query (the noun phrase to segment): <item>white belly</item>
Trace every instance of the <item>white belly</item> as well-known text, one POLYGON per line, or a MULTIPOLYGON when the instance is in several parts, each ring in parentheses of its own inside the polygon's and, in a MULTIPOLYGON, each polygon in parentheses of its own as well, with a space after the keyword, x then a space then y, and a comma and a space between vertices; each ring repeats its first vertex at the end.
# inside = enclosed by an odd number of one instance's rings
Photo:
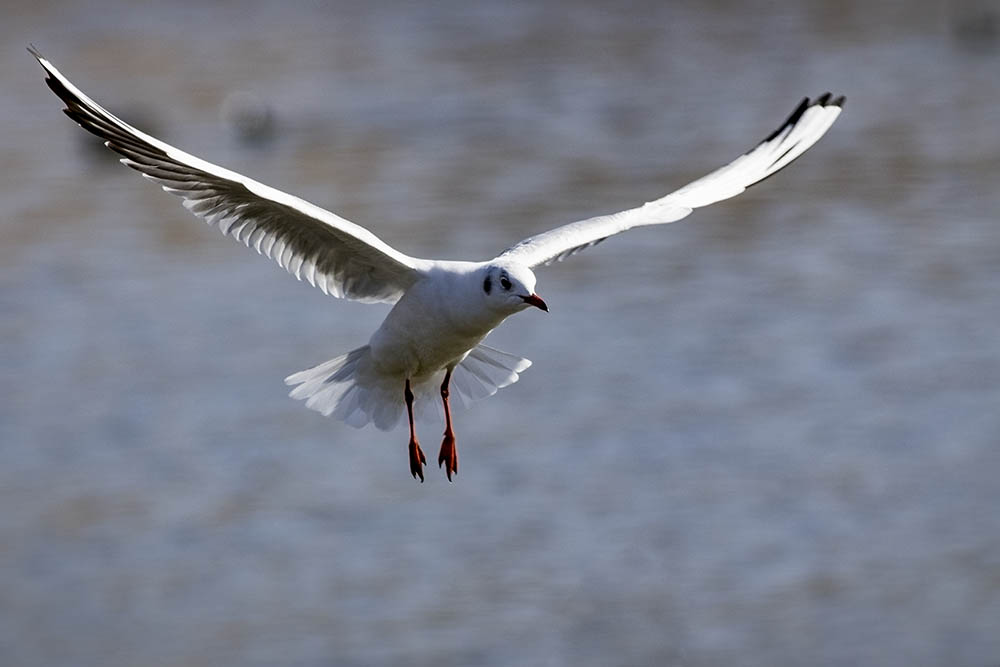
POLYGON ((476 337, 455 336, 442 327, 399 327, 382 325, 370 339, 373 363, 380 374, 416 379, 431 375, 444 368, 453 366, 463 360, 465 355, 482 340, 485 335, 476 337))
POLYGON ((449 293, 429 286, 416 285, 407 292, 393 308, 369 342, 375 367, 380 374, 413 379, 425 378, 447 367, 452 367, 463 360, 469 351, 481 342, 485 337, 503 318, 490 317, 474 322, 457 319, 456 312, 462 312, 453 302, 444 300, 440 295, 449 293))

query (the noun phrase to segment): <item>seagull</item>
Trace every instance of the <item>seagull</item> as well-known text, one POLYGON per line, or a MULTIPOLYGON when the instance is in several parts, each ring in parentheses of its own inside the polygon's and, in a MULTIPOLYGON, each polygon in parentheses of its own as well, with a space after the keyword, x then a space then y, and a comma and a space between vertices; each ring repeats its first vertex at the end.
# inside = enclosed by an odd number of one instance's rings
POLYGON ((490 395, 516 381, 531 361, 482 344, 487 335, 509 316, 532 307, 548 312, 546 302, 536 293, 534 269, 564 259, 628 229, 679 221, 698 208, 733 197, 789 165, 822 137, 841 113, 845 98, 826 93, 812 100, 805 98, 773 133, 737 159, 665 196, 629 210, 570 223, 520 241, 488 261, 453 261, 415 258, 398 251, 366 229, 316 205, 189 154, 139 130, 109 112, 75 86, 32 45, 28 49, 45 71, 47 85, 65 103, 64 113, 121 156, 119 161, 183 200, 186 209, 331 296, 364 302, 394 304, 366 345, 286 378, 292 398, 304 400, 307 407, 360 428, 370 423, 382 431, 395 427, 405 409, 409 426, 408 456, 411 475, 423 483, 426 459, 416 435, 414 418, 431 409, 443 407, 445 428, 437 462, 451 481, 459 468, 449 399, 453 386, 464 404, 490 395))

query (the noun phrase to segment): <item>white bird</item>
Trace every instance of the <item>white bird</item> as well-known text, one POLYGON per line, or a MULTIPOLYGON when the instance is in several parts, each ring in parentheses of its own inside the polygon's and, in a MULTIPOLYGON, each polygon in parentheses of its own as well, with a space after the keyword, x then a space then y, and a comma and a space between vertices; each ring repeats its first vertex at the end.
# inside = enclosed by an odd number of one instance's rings
POLYGON ((568 224, 520 241, 488 261, 446 261, 415 258, 397 251, 364 228, 308 202, 181 151, 125 123, 80 91, 33 47, 28 48, 47 73, 46 83, 66 105, 64 112, 80 126, 104 140, 107 147, 121 155, 120 162, 183 199, 183 206, 227 234, 278 262, 287 271, 335 297, 395 304, 366 345, 287 378, 292 398, 305 399, 308 407, 357 427, 371 423, 385 431, 396 425, 405 406, 409 424, 409 459, 411 475, 423 481, 424 456, 415 433, 413 413, 434 405, 438 391, 444 408, 445 432, 438 459, 450 481, 459 468, 449 401, 450 387, 454 385, 464 402, 485 397, 514 382, 532 362, 481 344, 484 338, 507 317, 532 306, 547 311, 546 303, 536 294, 534 268, 563 259, 628 229, 678 221, 698 208, 735 196, 790 164, 824 135, 840 113, 845 99, 827 93, 814 100, 804 99, 778 129, 738 159, 667 195, 633 209, 568 224))

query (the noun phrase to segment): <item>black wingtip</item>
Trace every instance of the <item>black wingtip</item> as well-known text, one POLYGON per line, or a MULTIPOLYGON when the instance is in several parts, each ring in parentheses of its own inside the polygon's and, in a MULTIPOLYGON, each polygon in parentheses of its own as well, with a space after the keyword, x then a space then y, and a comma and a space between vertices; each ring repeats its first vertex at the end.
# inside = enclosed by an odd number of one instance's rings
POLYGON ((831 92, 826 92, 812 100, 808 97, 804 97, 785 121, 773 132, 768 137, 764 139, 762 143, 771 141, 787 128, 797 123, 808 109, 814 106, 826 107, 831 106, 843 108, 845 97, 841 96, 834 99, 831 92))
POLYGON ((51 76, 47 76, 45 81, 50 90, 65 102, 68 92, 64 85, 57 79, 51 76))
POLYGON ((820 96, 813 102, 809 105, 811 106, 834 107, 843 108, 846 98, 843 94, 835 98, 833 96, 829 91, 820 96))
POLYGON ((38 63, 45 71, 47 79, 51 78, 51 74, 44 58, 41 53, 35 45, 29 43, 26 49, 36 60, 38 63))
POLYGON ((771 141, 787 128, 796 123, 810 106, 810 99, 805 96, 786 120, 777 129, 764 139, 762 143, 771 141))

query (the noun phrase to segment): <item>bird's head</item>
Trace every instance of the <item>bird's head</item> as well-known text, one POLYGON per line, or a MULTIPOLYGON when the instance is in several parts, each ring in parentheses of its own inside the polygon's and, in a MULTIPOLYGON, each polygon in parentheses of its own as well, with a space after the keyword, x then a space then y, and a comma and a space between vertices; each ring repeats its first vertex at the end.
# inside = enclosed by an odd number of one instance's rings
POLYGON ((536 280, 534 273, 527 267, 519 264, 505 263, 496 263, 485 266, 478 277, 481 296, 490 308, 508 315, 532 306, 548 311, 546 304, 534 291, 536 280))

